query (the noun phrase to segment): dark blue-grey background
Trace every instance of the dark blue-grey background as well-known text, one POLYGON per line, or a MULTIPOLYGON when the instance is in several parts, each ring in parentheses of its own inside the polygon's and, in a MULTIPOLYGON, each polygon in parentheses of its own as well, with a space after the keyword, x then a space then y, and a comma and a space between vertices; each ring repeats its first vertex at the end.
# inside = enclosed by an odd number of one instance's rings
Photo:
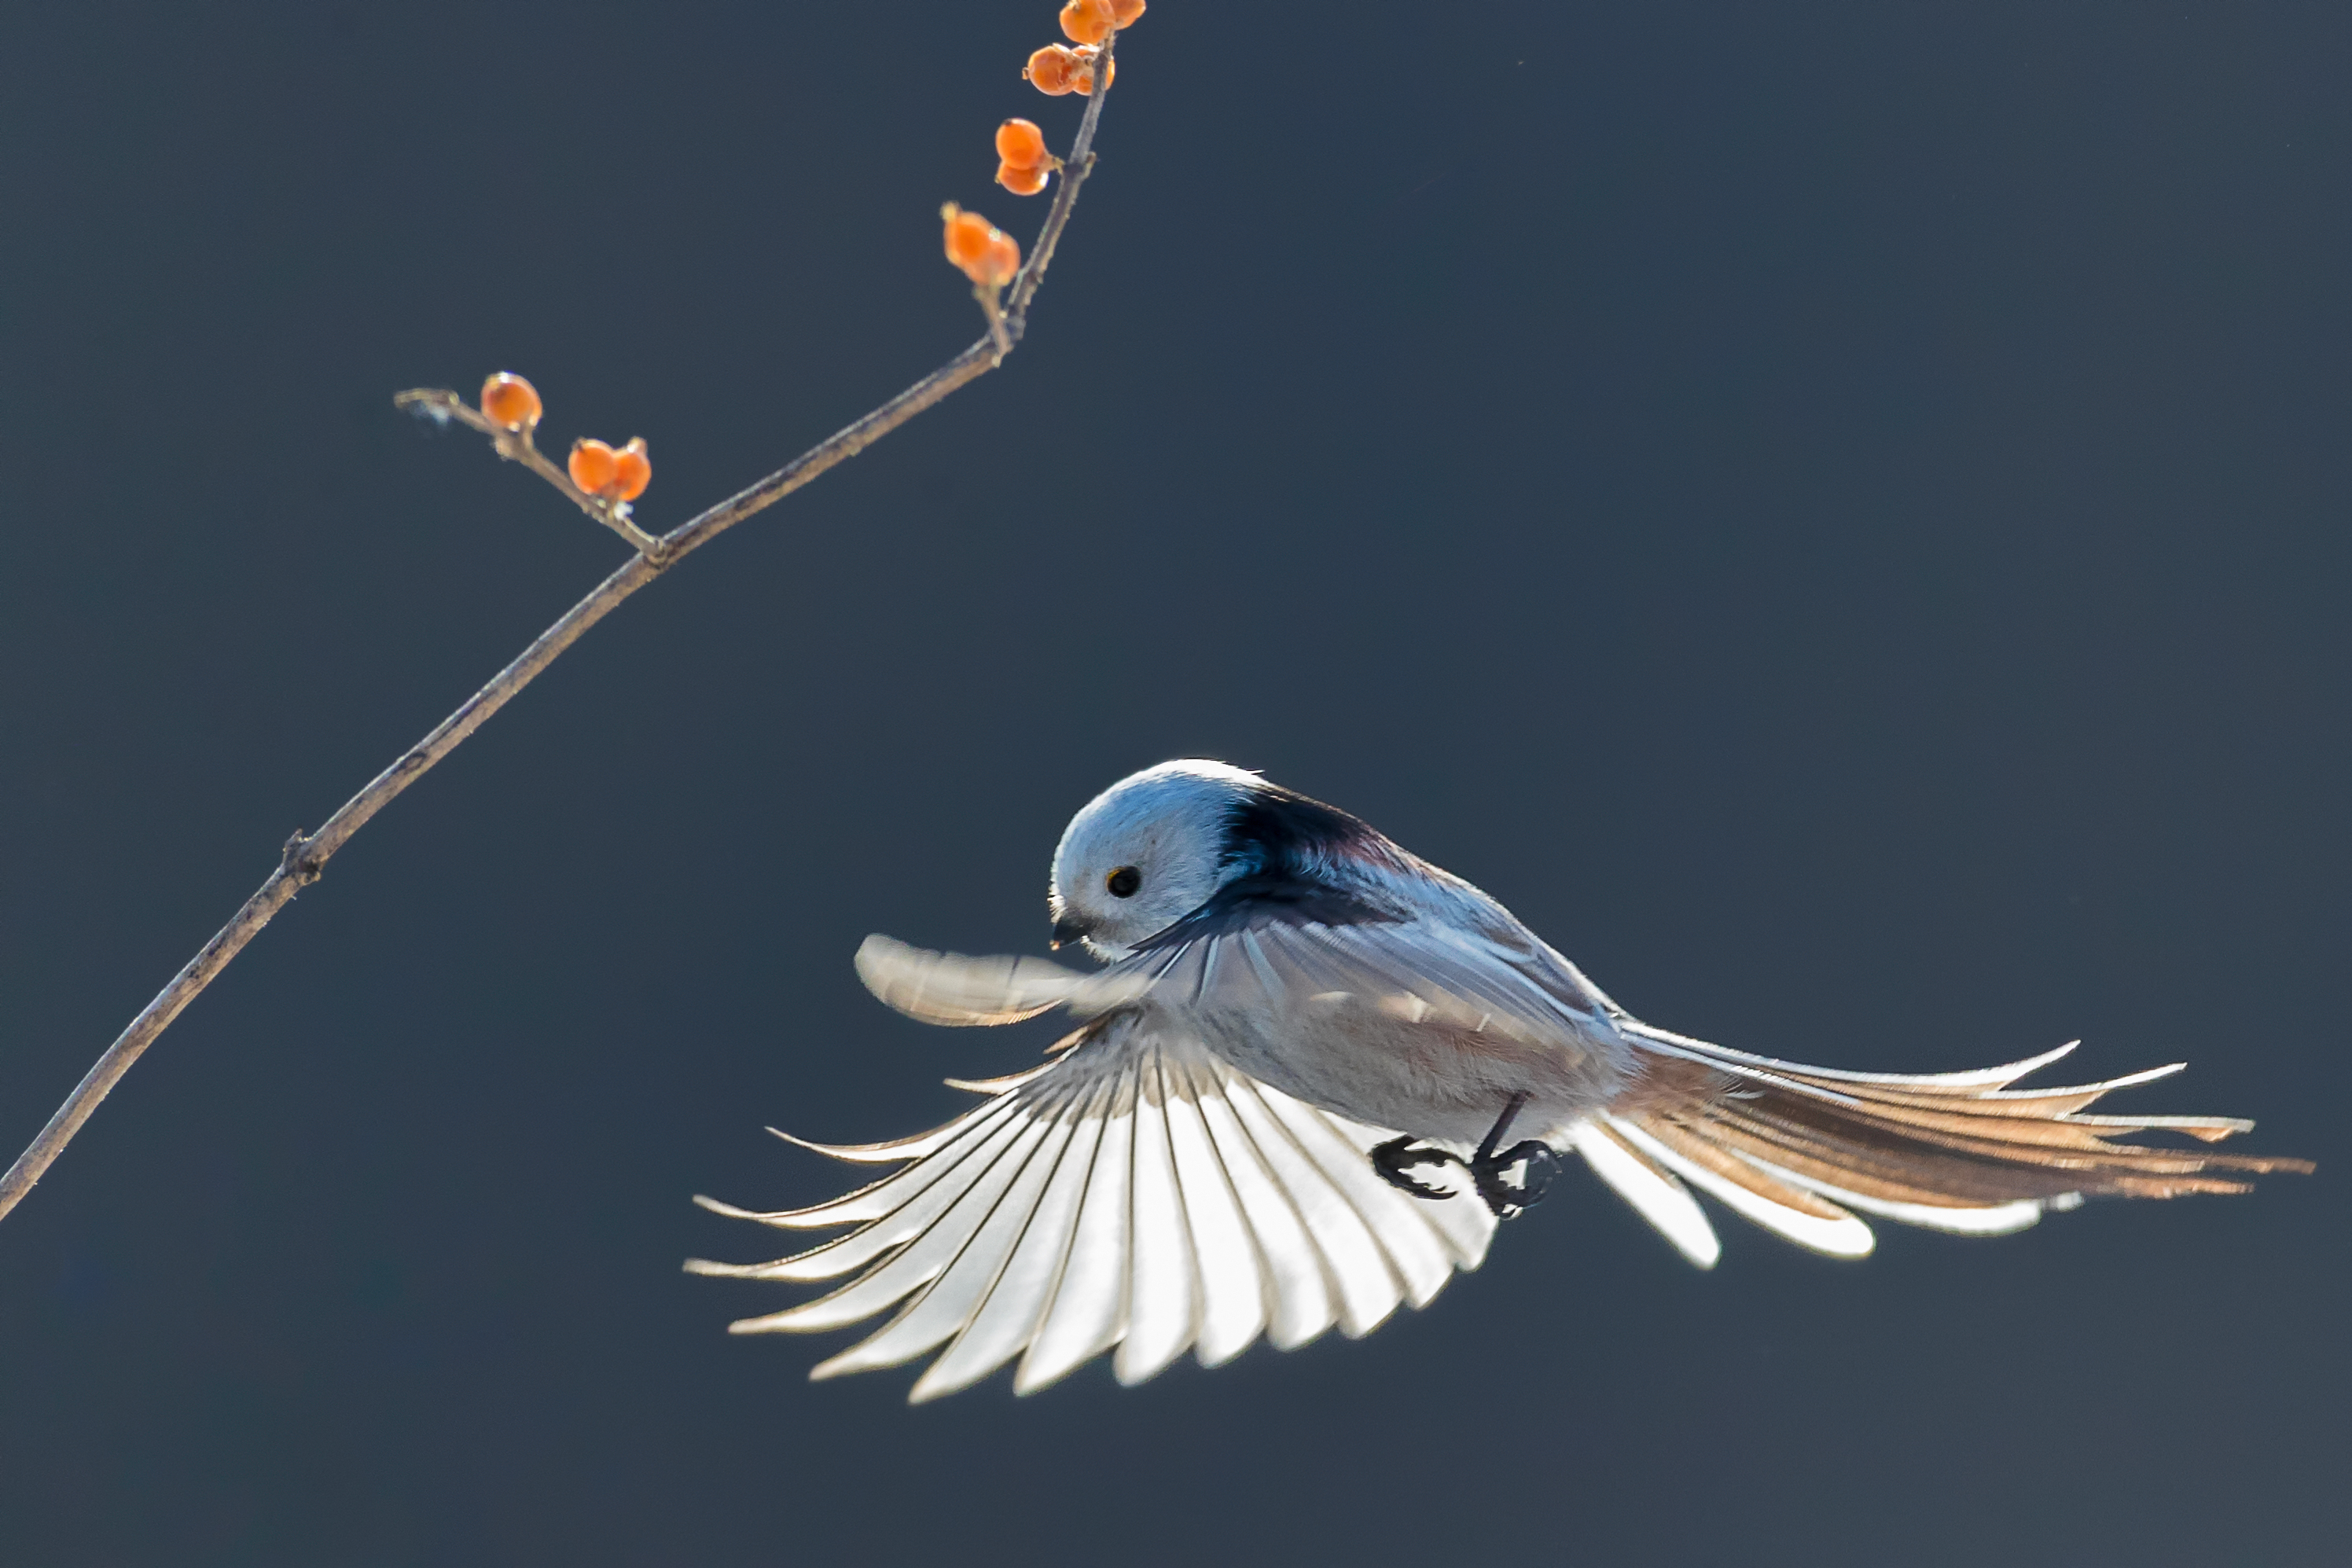
MULTIPOLYGON (((1580 1563, 2336 1563, 2347 1524, 2346 875, 2351 20, 2341 5, 1223 5, 1158 0, 1130 39, 1088 193, 1016 360, 635 600, 358 840, 144 1061, 0 1236, 0 1560, 17 1564, 1580 1563), (1888 1233, 1865 1264, 1801 1255, 1727 1218, 1722 1267, 1695 1273, 1580 1174, 1434 1303, 1376 1333, 1118 1391, 1101 1366, 1021 1403, 1002 1383, 910 1412, 902 1374, 810 1386, 824 1343, 723 1334, 788 1292, 681 1276, 684 1256, 771 1256, 771 1236, 690 1208, 697 1190, 762 1206, 816 1199, 843 1178, 759 1129, 858 1140, 928 1126, 961 1102, 937 1080, 1019 1068, 1050 1030, 926 1031, 868 1000, 846 961, 869 929, 972 951, 1042 950, 1045 861, 1066 816, 1127 769, 1179 754, 1220 755, 1345 805, 1507 901, 1641 1014, 1754 1051, 1880 1069, 1972 1067, 2084 1036, 2086 1074, 2194 1060, 2138 1107, 2258 1115, 2257 1147, 2323 1161, 2252 1198, 2092 1207, 2004 1240, 1888 1233)), ((469 435, 434 440, 390 411, 392 391, 520 370, 547 394, 549 438, 648 436, 659 527, 771 469, 970 341, 976 312, 937 252, 937 204, 959 199, 1029 235, 1044 212, 989 184, 991 128, 1024 112, 1065 141, 1078 112, 1018 79, 1052 3, 22 8, 10 13, 1 110, 0 1129, 10 1152, 275 859, 617 561, 619 547, 469 435)))

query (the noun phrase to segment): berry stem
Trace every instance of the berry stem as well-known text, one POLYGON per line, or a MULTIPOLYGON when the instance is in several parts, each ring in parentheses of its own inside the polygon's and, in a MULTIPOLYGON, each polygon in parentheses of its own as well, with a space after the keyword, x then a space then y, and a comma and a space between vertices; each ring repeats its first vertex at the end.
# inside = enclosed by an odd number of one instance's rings
POLYGON ((1025 325, 1026 309, 1041 284, 1085 180, 1092 173, 1095 161, 1092 146, 1108 89, 1110 62, 1117 34, 1106 39, 1097 60, 1093 89, 1068 156, 1063 161, 1062 176, 1045 224, 1027 257, 1010 287, 1005 311, 1012 340, 1017 342, 1025 325))
POLYGON ((488 435, 499 456, 520 464, 547 481, 590 517, 613 530, 641 554, 660 560, 665 549, 664 541, 644 530, 605 499, 580 489, 563 470, 537 448, 530 430, 513 431, 488 419, 454 392, 444 389, 415 389, 395 394, 395 407, 418 411, 436 420, 455 420, 488 435))
POLYGON ((383 808, 475 732, 605 615, 691 551, 819 476, 1001 363, 1024 336, 1027 315, 1082 185, 1095 166, 1092 146, 1108 91, 1112 38, 1106 38, 1095 65, 1095 85, 1045 222, 984 337, 898 395, 760 481, 658 537, 583 492, 522 433, 495 425, 450 390, 417 389, 397 394, 394 404, 440 419, 455 419, 490 436, 499 456, 523 464, 631 544, 637 552, 544 632, 485 685, 337 810, 314 834, 296 832, 266 881, 110 1045, 0 1181, 0 1218, 15 1209, 131 1066, 297 893, 320 879, 327 861, 383 808))
POLYGON ((1000 302, 1001 287, 976 284, 973 289, 974 297, 982 308, 995 350, 995 362, 1001 363, 1003 357, 1011 352, 1013 345, 1009 337, 1000 302))

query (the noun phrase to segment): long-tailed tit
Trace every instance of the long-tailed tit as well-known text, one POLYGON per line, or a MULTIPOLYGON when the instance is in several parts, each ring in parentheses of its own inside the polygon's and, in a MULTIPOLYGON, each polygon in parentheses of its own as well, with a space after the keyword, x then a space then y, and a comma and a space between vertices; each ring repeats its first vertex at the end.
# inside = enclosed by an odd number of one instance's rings
POLYGON ((1697 1266, 1715 1263, 1719 1244, 1693 1189, 1796 1243, 1839 1257, 1867 1254, 1874 1238, 1862 1215, 1970 1236, 2011 1232, 2089 1197, 2242 1192, 2252 1173, 2310 1169, 2308 1163, 2124 1142, 2154 1128, 2210 1145, 2252 1125, 2234 1118, 2087 1114, 2106 1092, 2168 1075, 2172 1066, 2075 1088, 2011 1088, 2072 1047, 1988 1070, 1927 1075, 1841 1071, 1749 1055, 1651 1027, 1632 1017, 1494 900, 1343 812, 1222 763, 1178 760, 1125 779, 1077 813, 1055 851, 1049 899, 1055 946, 1080 943, 1108 965, 1091 975, 1034 958, 972 958, 868 938, 857 971, 881 1001, 940 1025, 1004 1025, 1061 1007, 1078 1022, 1036 1070, 965 1087, 985 1096, 978 1108, 928 1134, 866 1146, 806 1145, 845 1161, 900 1167, 871 1186, 809 1209, 758 1214, 700 1199, 716 1211, 791 1229, 854 1227, 828 1244, 764 1265, 688 1264, 695 1272, 765 1280, 850 1281, 819 1299, 732 1325, 739 1333, 827 1331, 898 1309, 882 1330, 814 1368, 817 1378, 898 1364, 941 1350, 911 1390, 919 1401, 965 1387, 1017 1356, 1016 1392, 1035 1390, 1108 1351, 1122 1383, 1148 1379, 1189 1348, 1204 1365, 1228 1361, 1262 1335, 1288 1349, 1334 1328, 1357 1337, 1481 1262, 1496 1224, 1537 1200, 1570 1150, 1697 1266))

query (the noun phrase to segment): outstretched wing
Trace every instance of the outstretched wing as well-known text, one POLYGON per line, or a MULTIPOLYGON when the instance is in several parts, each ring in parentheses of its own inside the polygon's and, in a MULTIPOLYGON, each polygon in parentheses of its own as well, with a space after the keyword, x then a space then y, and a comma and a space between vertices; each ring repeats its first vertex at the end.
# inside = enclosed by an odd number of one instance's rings
POLYGON ((898 1310, 880 1331, 814 1368, 815 1378, 896 1365, 940 1351, 910 1393, 918 1403, 967 1386, 1019 1356, 1015 1392, 1028 1393, 1115 1349, 1117 1376, 1129 1385, 1150 1377, 1189 1349, 1206 1366, 1232 1359, 1262 1335, 1286 1350, 1337 1326, 1350 1338, 1371 1331, 1402 1303, 1424 1306, 1454 1273, 1481 1262, 1496 1221, 1480 1202, 1415 1200, 1383 1183, 1366 1155, 1391 1134, 1323 1113, 1233 1070, 1200 1045, 1122 1009, 1083 1027, 1055 1061, 1011 1079, 965 1086, 990 1095, 979 1108, 929 1134, 887 1145, 811 1147, 848 1162, 905 1164, 883 1180, 815 1208, 760 1214, 698 1198, 710 1210, 790 1229, 855 1226, 837 1240, 768 1264, 688 1262, 691 1272, 761 1280, 850 1281, 820 1299, 731 1325, 735 1333, 823 1332, 898 1310))
POLYGON ((876 997, 895 1010, 925 1022, 950 1026, 996 1026, 1022 1021, 1059 1005, 1083 1011, 1098 1011, 1142 989, 1138 977, 1109 972, 1086 975, 1045 960, 1024 956, 979 957, 921 949, 877 934, 865 938, 853 960, 859 977, 876 997))
POLYGON ((1594 1022, 1614 1008, 1580 972, 1496 908, 1467 905, 1453 919, 1415 918, 1332 890, 1244 879, 1110 967, 1087 975, 1034 958, 978 957, 927 951, 879 936, 868 936, 856 956, 857 971, 877 998, 904 1014, 931 1023, 983 1025, 1019 1021, 1060 1005, 1083 1017, 1157 993, 1186 1008, 1279 1013, 1306 998, 1352 1002, 1408 1020, 1548 1046, 1591 1042, 1594 1022))

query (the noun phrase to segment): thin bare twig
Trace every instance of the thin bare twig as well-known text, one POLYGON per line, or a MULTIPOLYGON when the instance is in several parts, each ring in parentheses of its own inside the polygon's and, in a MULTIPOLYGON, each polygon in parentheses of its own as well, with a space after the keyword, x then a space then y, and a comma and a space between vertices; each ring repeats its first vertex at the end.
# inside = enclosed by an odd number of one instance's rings
POLYGON ((529 441, 483 418, 454 392, 426 389, 400 394, 397 402, 459 420, 492 436, 500 455, 525 465, 636 548, 638 552, 570 610, 469 699, 344 804, 313 834, 296 833, 283 847, 278 865, 227 923, 140 1013, 103 1054, 23 1155, 0 1177, 0 1218, 15 1208, 135 1061, 299 890, 319 879, 328 861, 380 810, 464 741, 607 613, 689 553, 857 453, 1001 362, 1024 335, 1027 315, 1084 182, 1095 164, 1092 146, 1108 86, 1110 46, 1107 39, 1097 65, 1096 84, 1044 226, 987 335, 914 385, 771 475, 656 538, 582 491, 529 441))
POLYGON ((516 430, 493 421, 454 392, 445 389, 414 389, 395 394, 394 401, 396 408, 418 412, 442 423, 454 420, 489 436, 499 456, 520 463, 550 484, 594 519, 611 528, 642 554, 660 558, 662 542, 636 525, 625 502, 611 501, 580 489, 568 475, 537 448, 530 429, 516 430))
POLYGON ((997 287, 986 285, 975 285, 974 296, 982 309, 999 361, 1011 352, 1012 343, 1005 326, 997 287))

